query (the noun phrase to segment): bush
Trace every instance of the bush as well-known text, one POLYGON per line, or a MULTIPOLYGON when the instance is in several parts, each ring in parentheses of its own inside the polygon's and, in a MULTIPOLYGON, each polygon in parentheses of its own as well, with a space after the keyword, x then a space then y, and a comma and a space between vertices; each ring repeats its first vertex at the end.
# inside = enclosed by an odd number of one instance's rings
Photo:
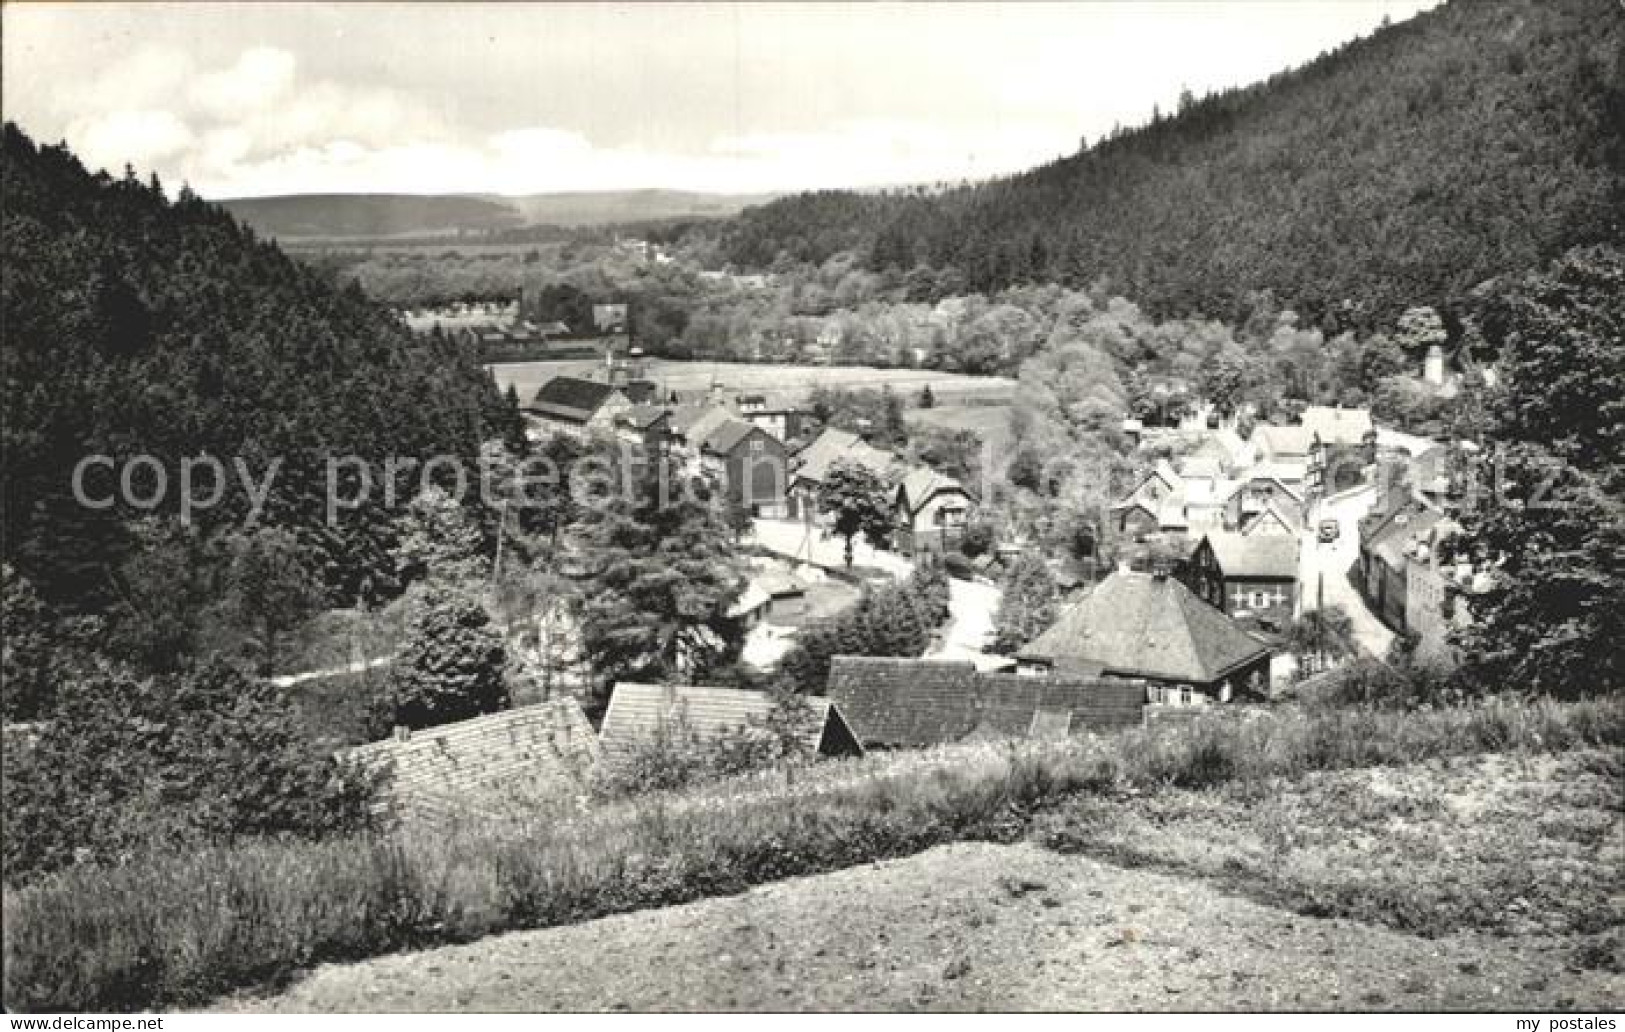
POLYGON ((454 589, 434 586, 426 591, 410 625, 407 642, 395 663, 388 687, 396 723, 417 729, 462 720, 504 709, 510 704, 504 675, 506 652, 501 636, 491 627, 488 614, 477 601, 454 589))
POLYGON ((749 720, 746 725, 720 735, 706 736, 695 730, 682 709, 628 753, 601 764, 594 771, 593 792, 601 798, 613 798, 681 788, 704 781, 761 770, 799 765, 813 758, 807 746, 808 724, 817 718, 803 697, 788 692, 777 695, 773 708, 765 718, 749 720))
POLYGON ((29 740, 10 740, 4 752, 3 796, 7 827, 3 843, 3 871, 6 884, 19 885, 79 862, 118 862, 154 848, 181 848, 260 834, 318 838, 364 828, 375 781, 334 761, 303 737, 298 718, 279 690, 221 663, 188 675, 143 679, 113 669, 62 684, 56 714, 29 740))
POLYGON ((932 631, 947 608, 946 599, 933 588, 919 589, 912 580, 869 591, 850 609, 832 619, 802 629, 794 645, 781 660, 779 670, 785 680, 802 692, 817 693, 824 689, 832 657, 839 655, 913 657, 921 655, 929 645, 932 631))

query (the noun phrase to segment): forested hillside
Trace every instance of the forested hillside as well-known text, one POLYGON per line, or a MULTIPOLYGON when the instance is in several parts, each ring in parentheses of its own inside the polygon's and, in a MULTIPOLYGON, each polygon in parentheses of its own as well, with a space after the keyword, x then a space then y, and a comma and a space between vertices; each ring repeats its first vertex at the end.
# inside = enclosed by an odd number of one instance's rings
POLYGON ((1458 0, 1248 88, 1183 101, 1178 112, 1022 175, 934 196, 802 195, 748 211, 723 231, 724 253, 740 266, 823 262, 840 251, 855 251, 872 270, 908 272, 910 290, 924 299, 1049 280, 1077 286, 1102 278, 1158 315, 1202 314, 1240 322, 1252 292, 1265 290, 1326 330, 1389 326, 1406 306, 1426 303, 1447 308, 1473 286, 1496 273, 1538 266, 1574 244, 1621 238, 1625 192, 1625 11, 1608 0, 1458 0))
MULTIPOLYGON (((512 432, 517 418, 479 365, 443 344, 417 339, 357 288, 338 289, 222 212, 187 193, 171 204, 155 183, 90 174, 65 147, 37 147, 17 126, 4 127, 3 315, 4 319, 4 560, 54 604, 79 612, 144 612, 193 591, 205 602, 218 590, 205 579, 223 531, 241 531, 253 500, 233 463, 269 487, 259 525, 294 530, 301 555, 336 601, 351 601, 364 586, 385 593, 394 572, 384 552, 397 532, 375 496, 330 527, 325 518, 326 456, 460 456, 472 464, 482 440, 512 432), (219 459, 230 478, 215 507, 197 510, 190 527, 179 527, 180 461, 207 455, 219 459), (85 485, 97 503, 119 493, 142 500, 97 510, 75 502, 71 488, 77 463, 103 453, 120 465, 91 469, 85 485), (129 457, 146 454, 157 462, 136 468, 130 491, 118 491, 118 472, 129 457)), ((209 496, 208 470, 200 470, 193 495, 209 496)))

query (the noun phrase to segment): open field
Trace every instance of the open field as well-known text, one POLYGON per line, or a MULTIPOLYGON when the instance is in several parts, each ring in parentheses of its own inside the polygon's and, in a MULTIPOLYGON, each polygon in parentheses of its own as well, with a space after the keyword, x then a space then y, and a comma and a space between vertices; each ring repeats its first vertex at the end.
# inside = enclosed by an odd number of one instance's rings
POLYGON ((279 996, 222 1001, 227 1009, 299 1011, 1072 1010, 1617 1010, 1625 1000, 1621 950, 1620 792, 1599 752, 1534 757, 1483 756, 1442 763, 1313 774, 1272 784, 1261 806, 1249 806, 1237 791, 1127 798, 1038 820, 1029 844, 950 844, 916 856, 753 889, 740 895, 316 971, 279 996), (1314 899, 1285 889, 1334 878, 1349 885, 1360 914, 1316 913, 1314 899))
POLYGON ((905 416, 909 423, 954 430, 969 431, 990 448, 993 455, 1005 456, 1014 440, 1010 425, 1011 405, 976 405, 970 406, 933 407, 928 409, 910 409, 905 416))
MULTIPOLYGON (((890 386, 908 404, 929 384, 940 406, 979 400, 987 402, 1009 400, 1015 388, 1015 382, 1006 378, 974 376, 918 369, 881 369, 853 366, 815 366, 650 359, 649 376, 660 384, 662 393, 673 390, 689 392, 706 390, 714 380, 731 389, 802 395, 816 387, 858 388, 890 386)), ((541 384, 558 375, 586 376, 601 371, 602 363, 594 359, 492 364, 490 368, 502 390, 513 384, 522 400, 530 398, 541 384)))

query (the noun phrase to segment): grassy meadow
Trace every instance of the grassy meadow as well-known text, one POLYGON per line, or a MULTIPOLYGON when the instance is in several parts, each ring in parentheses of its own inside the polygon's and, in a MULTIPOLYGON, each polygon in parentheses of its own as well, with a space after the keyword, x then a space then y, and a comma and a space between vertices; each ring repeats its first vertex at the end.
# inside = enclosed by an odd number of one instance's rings
POLYGON ((512 929, 546 927, 743 891, 752 885, 907 855, 953 841, 1015 841, 1033 834, 1058 848, 1069 846, 1067 808, 1092 800, 1123 801, 1133 809, 1175 793, 1264 792, 1277 779, 1353 769, 1413 765, 1443 758, 1503 753, 1534 757, 1625 745, 1625 704, 1610 701, 1572 703, 1495 701, 1449 709, 1405 713, 1339 708, 1262 711, 1135 730, 1107 738, 964 745, 754 774, 678 793, 656 793, 564 817, 489 821, 312 844, 264 842, 179 855, 140 857, 121 867, 74 868, 4 897, 5 1005, 14 1010, 125 1010, 198 1004, 235 990, 273 986, 315 964, 474 939, 512 929))
MULTIPOLYGON (((817 386, 848 389, 890 387, 900 395, 905 406, 914 404, 921 390, 929 384, 939 405, 970 404, 997 404, 1008 400, 1016 387, 1014 381, 1003 377, 975 376, 930 370, 844 366, 821 366, 652 359, 648 362, 649 376, 660 384, 662 391, 694 392, 707 390, 714 380, 733 390, 770 392, 780 397, 786 392, 805 394, 817 386)), ((528 400, 543 382, 560 375, 580 376, 601 373, 602 361, 586 359, 491 364, 490 368, 501 390, 513 384, 522 400, 528 400)))

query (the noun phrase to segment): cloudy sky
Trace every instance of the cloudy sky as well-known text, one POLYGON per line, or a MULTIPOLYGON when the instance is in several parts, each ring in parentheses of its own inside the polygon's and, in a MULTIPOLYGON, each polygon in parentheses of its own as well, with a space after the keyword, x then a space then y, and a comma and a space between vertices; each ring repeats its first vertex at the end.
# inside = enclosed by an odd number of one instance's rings
POLYGON ((720 192, 757 192, 954 180, 1011 172, 1077 149, 1079 139, 1145 121, 1155 104, 1168 111, 1184 87, 1197 93, 1252 82, 1375 28, 1385 15, 1399 22, 1435 0, 1164 0, 1138 3, 940 4, 206 4, 4 4, 4 114, 42 141, 66 140, 92 167, 154 169, 171 186, 185 180, 207 197, 319 192, 537 192, 662 187, 720 192))

